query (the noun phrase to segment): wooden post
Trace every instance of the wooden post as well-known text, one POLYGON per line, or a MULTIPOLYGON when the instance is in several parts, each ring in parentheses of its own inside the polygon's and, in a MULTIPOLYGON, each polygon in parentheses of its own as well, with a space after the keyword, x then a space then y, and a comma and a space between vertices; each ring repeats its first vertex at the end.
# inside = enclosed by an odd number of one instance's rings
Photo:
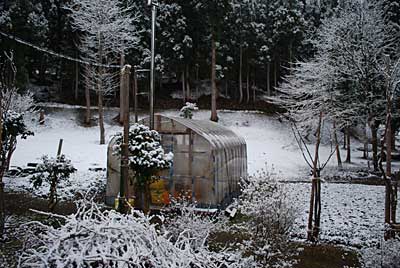
POLYGON ((59 142, 57 153, 57 157, 60 157, 61 155, 63 143, 63 139, 60 139, 59 142))
MULTIPOLYGON (((126 185, 128 180, 129 170, 129 144, 128 146, 129 138, 129 109, 124 109, 123 118, 123 124, 124 128, 123 133, 123 142, 121 146, 121 150, 122 152, 121 157, 120 174, 121 172, 120 181, 120 189, 118 207, 118 212, 125 212, 126 204, 126 185)), ((125 107, 129 107, 129 77, 131 68, 129 65, 125 65, 123 69, 122 67, 123 86, 124 104, 125 107)))
POLYGON ((135 123, 139 122, 138 121, 138 90, 137 75, 136 70, 133 70, 133 93, 134 103, 134 107, 135 123))
POLYGON ((40 109, 39 116, 39 123, 40 125, 44 125, 45 121, 45 114, 43 108, 41 111, 40 109))
MULTIPOLYGON (((126 109, 125 104, 124 88, 123 78, 124 80, 123 74, 124 76, 123 72, 121 72, 120 77, 120 104, 119 119, 119 123, 123 125, 123 121, 124 109, 126 109)), ((124 67, 125 63, 125 58, 124 54, 121 54, 120 63, 121 69, 124 67)))

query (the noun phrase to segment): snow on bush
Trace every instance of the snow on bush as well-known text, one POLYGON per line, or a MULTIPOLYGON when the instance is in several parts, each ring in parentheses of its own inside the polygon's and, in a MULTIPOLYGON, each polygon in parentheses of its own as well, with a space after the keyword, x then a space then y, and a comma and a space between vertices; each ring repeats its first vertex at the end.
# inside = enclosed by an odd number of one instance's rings
POLYGON ((44 155, 42 158, 42 162, 36 168, 37 174, 31 177, 31 179, 35 188, 41 187, 43 183, 49 184, 49 209, 53 210, 58 202, 57 188, 58 188, 60 181, 69 179, 70 175, 76 171, 72 164, 70 160, 65 157, 65 155, 61 155, 55 158, 44 155))
POLYGON ((3 112, 2 117, 3 122, 2 129, 2 134, 1 138, 2 140, 2 145, 0 153, 0 177, 3 178, 4 173, 8 170, 11 159, 16 147, 18 139, 16 138, 25 139, 29 136, 33 135, 33 132, 28 129, 25 123, 23 114, 14 111, 8 110, 7 112, 3 112))
MULTIPOLYGON (((148 182, 149 178, 157 172, 157 171, 169 168, 172 165, 173 153, 165 153, 161 143, 161 137, 157 131, 151 130, 146 126, 137 123, 130 127, 129 138, 129 165, 139 176, 139 184, 143 185, 148 182)), ((116 136, 116 140, 113 149, 116 154, 121 155, 121 147, 123 140, 123 135, 119 132, 116 136)))
POLYGON ((180 111, 180 117, 182 117, 188 119, 192 119, 193 117, 193 112, 197 110, 198 110, 197 104, 195 103, 186 102, 185 106, 182 107, 180 111))
MULTIPOLYGON (((69 201, 75 200, 87 195, 94 196, 105 191, 106 177, 105 172, 83 171, 85 172, 77 172, 72 174, 68 180, 63 180, 59 182, 58 187, 61 190, 57 192, 58 200, 69 201)), ((9 178, 5 177, 6 189, 9 190, 19 192, 26 192, 31 194, 31 195, 43 198, 47 198, 49 194, 49 187, 46 183, 36 188, 33 186, 33 182, 27 177, 13 178, 9 178)))
POLYGON ((227 251, 211 252, 203 242, 194 251, 191 246, 191 240, 184 234, 178 236, 176 240, 171 240, 167 231, 162 226, 152 223, 156 219, 134 210, 129 214, 125 215, 114 211, 102 211, 96 204, 85 201, 81 201, 78 205, 77 213, 69 216, 52 215, 65 222, 59 227, 51 226, 36 222, 29 223, 26 229, 29 230, 33 227, 40 227, 41 231, 31 233, 30 244, 26 247, 19 260, 18 268, 33 267, 51 267, 55 268, 74 267, 101 267, 105 268, 130 267, 148 267, 157 268, 174 267, 178 268, 183 267, 209 268, 254 267, 249 259, 242 257, 240 253, 227 251))
POLYGON ((175 209, 176 213, 170 213, 166 215, 165 225, 173 240, 179 239, 179 236, 185 236, 189 240, 193 250, 202 246, 207 243, 207 240, 211 232, 217 228, 216 224, 210 215, 202 214, 196 209, 196 204, 188 201, 188 200, 183 199, 181 200, 173 200, 171 205, 175 209))
POLYGON ((243 231, 247 232, 250 238, 246 243, 246 249, 254 254, 259 262, 266 267, 275 267, 274 265, 278 265, 277 267, 288 267, 292 264, 289 260, 291 254, 289 244, 289 235, 296 218, 296 208, 293 203, 288 197, 286 186, 278 182, 276 177, 270 172, 262 170, 242 182, 242 193, 238 201, 238 208, 240 212, 246 219, 243 225, 239 226, 243 231))

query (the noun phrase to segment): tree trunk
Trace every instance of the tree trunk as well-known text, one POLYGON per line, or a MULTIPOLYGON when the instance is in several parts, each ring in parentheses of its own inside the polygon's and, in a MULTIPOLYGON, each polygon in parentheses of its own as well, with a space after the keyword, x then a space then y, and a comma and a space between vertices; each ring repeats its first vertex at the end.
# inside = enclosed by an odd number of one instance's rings
POLYGON ((269 96, 271 96, 271 90, 270 75, 270 65, 271 65, 269 61, 267 64, 267 78, 266 82, 267 94, 269 96))
POLYGON ((351 163, 351 140, 350 131, 350 127, 347 127, 346 129, 347 149, 347 153, 345 162, 347 163, 351 163))
POLYGON ((189 65, 186 65, 186 77, 185 75, 186 85, 187 99, 190 101, 192 98, 191 93, 190 82, 190 78, 189 65))
POLYGON ((182 71, 181 76, 181 80, 182 92, 182 96, 183 104, 185 104, 186 100, 186 90, 185 85, 186 87, 185 76, 185 71, 182 71))
MULTIPOLYGON (((101 145, 105 144, 105 136, 104 121, 103 100, 103 96, 104 92, 103 83, 102 78, 103 80, 104 71, 103 67, 98 67, 99 69, 99 75, 97 83, 98 89, 97 87, 98 101, 98 112, 99 118, 100 138, 100 143, 101 145)), ((100 32, 99 34, 99 59, 98 63, 101 64, 103 63, 103 51, 102 36, 100 32)))
POLYGON ((54 212, 54 210, 58 202, 57 193, 57 178, 52 178, 51 184, 50 187, 49 200, 48 204, 48 208, 50 212, 54 212))
POLYGON ((228 79, 225 79, 225 97, 228 98, 229 94, 228 87, 229 83, 228 85, 229 81, 228 79))
POLYGON ((244 48, 240 47, 240 55, 239 72, 239 103, 242 103, 243 99, 243 82, 242 77, 243 61, 243 49, 244 48))
POLYGON ((256 86, 257 72, 257 68, 254 69, 254 74, 252 86, 253 90, 253 103, 257 102, 256 101, 256 86))
POLYGON ((369 141, 367 135, 367 125, 365 125, 364 128, 364 134, 363 132, 364 138, 363 136, 364 142, 363 155, 363 159, 368 159, 369 143, 369 141))
POLYGON ((334 138, 335 148, 336 152, 337 162, 339 169, 342 169, 342 162, 341 158, 340 149, 337 136, 336 121, 333 121, 334 134, 334 138))
POLYGON ((4 238, 3 237, 5 224, 5 216, 4 195, 4 183, 1 177, 0 182, 0 239, 4 238))
POLYGON ((392 123, 392 141, 391 143, 392 147, 392 151, 396 151, 396 129, 395 131, 394 126, 392 123))
POLYGON ((79 91, 78 93, 79 87, 79 64, 77 61, 75 64, 75 81, 74 96, 75 102, 78 101, 79 93, 78 95, 79 91))
POLYGON ((105 144, 105 136, 104 119, 103 101, 103 94, 100 90, 98 93, 98 111, 99 119, 100 137, 100 143, 101 145, 105 144))
POLYGON ((278 61, 279 60, 275 60, 274 65, 275 63, 274 70, 274 87, 277 87, 278 83, 278 64, 279 66, 278 61))
POLYGON ((91 123, 91 108, 90 93, 90 89, 88 85, 86 85, 85 88, 85 92, 86 108, 85 119, 85 123, 88 127, 91 123))
POLYGON ((211 121, 217 122, 218 121, 217 110, 217 94, 216 75, 216 51, 215 36, 213 32, 212 34, 211 43, 212 48, 212 52, 211 69, 211 84, 212 88, 211 107, 211 121))
MULTIPOLYGON (((391 163, 392 157, 391 158, 392 150, 392 143, 391 145, 392 140, 392 136, 391 119, 391 109, 389 106, 388 110, 389 110, 387 117, 387 123, 386 138, 385 136, 386 142, 386 176, 390 179, 391 179, 392 173, 392 167, 391 163)), ((388 104, 388 106, 390 105, 392 104, 388 104)))
POLYGON ((310 200, 310 207, 309 214, 308 223, 307 240, 314 242, 318 240, 320 225, 321 201, 321 191, 320 172, 318 164, 319 162, 319 150, 321 139, 321 130, 323 114, 324 113, 320 112, 317 130, 317 139, 315 149, 315 153, 313 161, 313 166, 312 175, 313 173, 312 182, 312 188, 310 200))
POLYGON ((379 170, 378 165, 378 136, 377 131, 378 127, 374 121, 374 119, 370 125, 371 132, 372 154, 374 171, 378 171, 379 170))
POLYGON ((249 103, 250 99, 250 80, 249 82, 250 76, 250 67, 248 62, 248 58, 247 61, 247 65, 246 82, 246 94, 247 92, 246 99, 246 103, 249 103))

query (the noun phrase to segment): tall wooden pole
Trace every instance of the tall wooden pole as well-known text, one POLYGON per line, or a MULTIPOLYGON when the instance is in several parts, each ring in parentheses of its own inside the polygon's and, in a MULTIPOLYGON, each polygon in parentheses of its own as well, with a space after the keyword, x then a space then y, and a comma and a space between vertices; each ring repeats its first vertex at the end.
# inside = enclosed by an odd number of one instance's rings
POLYGON ((126 64, 122 70, 122 83, 121 89, 123 89, 122 93, 124 98, 124 103, 123 107, 126 107, 123 111, 123 141, 121 147, 122 155, 121 153, 120 178, 120 188, 118 208, 118 212, 125 212, 126 192, 125 185, 128 180, 129 166, 129 106, 129 79, 131 68, 132 67, 126 64))
POLYGON ((137 123, 138 121, 138 87, 137 78, 137 74, 136 70, 133 70, 133 91, 134 109, 134 122, 137 123))
POLYGON ((150 128, 154 130, 154 95, 155 75, 155 38, 156 32, 155 34, 156 28, 156 11, 157 3, 154 2, 156 1, 151 1, 152 11, 152 28, 151 49, 151 60, 150 81, 150 128))

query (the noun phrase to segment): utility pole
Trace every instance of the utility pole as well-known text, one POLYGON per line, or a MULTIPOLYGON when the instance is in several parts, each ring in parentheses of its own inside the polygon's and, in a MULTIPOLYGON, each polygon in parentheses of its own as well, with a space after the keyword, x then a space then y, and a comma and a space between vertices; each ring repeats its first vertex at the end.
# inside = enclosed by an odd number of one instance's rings
POLYGON ((156 15, 158 4, 156 0, 148 0, 148 6, 152 6, 152 18, 151 49, 151 58, 150 79, 150 129, 154 129, 154 101, 155 71, 155 42, 156 20, 156 15))
POLYGON ((121 114, 123 121, 123 141, 121 147, 121 156, 120 175, 121 173, 120 180, 120 191, 118 203, 118 212, 125 212, 126 192, 125 185, 128 180, 129 168, 129 87, 130 83, 129 80, 131 69, 131 65, 125 65, 121 71, 122 83, 121 87, 122 91, 124 104, 123 114, 121 114))

